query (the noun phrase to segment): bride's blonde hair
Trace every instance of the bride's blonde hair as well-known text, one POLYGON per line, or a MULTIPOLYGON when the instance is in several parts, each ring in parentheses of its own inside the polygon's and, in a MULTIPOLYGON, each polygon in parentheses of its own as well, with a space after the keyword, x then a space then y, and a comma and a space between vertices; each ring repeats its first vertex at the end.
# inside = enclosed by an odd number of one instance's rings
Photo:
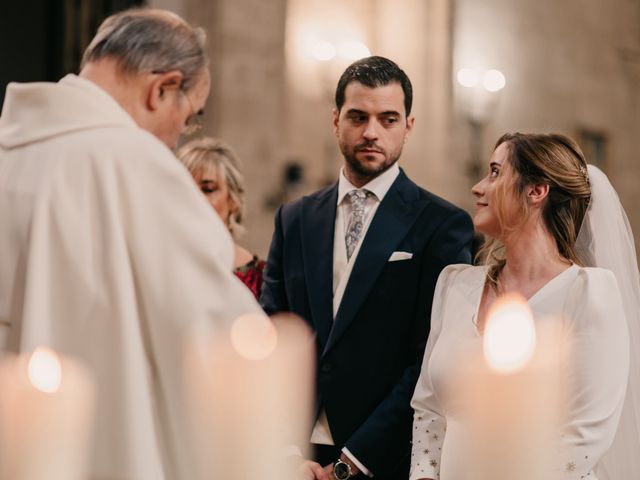
POLYGON ((178 159, 183 163, 194 177, 211 169, 218 173, 220 181, 226 183, 234 207, 230 213, 229 218, 222 220, 228 222, 229 231, 235 239, 246 231, 242 224, 245 211, 245 182, 242 174, 240 161, 232 148, 221 140, 209 137, 203 137, 189 142, 180 149, 177 154, 178 159))
MULTIPOLYGON (((501 182, 496 187, 494 204, 502 239, 506 238, 520 227, 530 215, 530 206, 527 200, 526 189, 528 185, 544 184, 549 186, 549 194, 541 212, 545 229, 554 237, 560 256, 571 262, 581 265, 575 249, 576 240, 589 203, 591 192, 584 155, 576 142, 569 137, 559 134, 536 134, 506 133, 495 143, 494 150, 504 143, 508 149, 505 165, 509 175, 504 178, 513 178, 512 182, 501 182), (516 203, 508 206, 517 210, 515 215, 510 211, 509 219, 516 218, 520 221, 507 221, 505 200, 507 193, 511 193, 510 199, 516 199, 516 203)), ((493 289, 498 291, 498 277, 505 264, 505 247, 499 238, 488 238, 476 258, 488 266, 488 280, 493 289)))

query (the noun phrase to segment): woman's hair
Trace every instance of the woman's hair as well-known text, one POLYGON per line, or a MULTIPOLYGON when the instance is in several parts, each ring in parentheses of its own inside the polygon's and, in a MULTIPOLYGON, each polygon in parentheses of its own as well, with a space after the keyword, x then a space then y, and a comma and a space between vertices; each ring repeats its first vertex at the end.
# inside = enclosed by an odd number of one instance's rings
POLYGON ((240 167, 240 163, 234 151, 222 140, 206 137, 199 139, 193 140, 184 145, 177 153, 178 158, 187 168, 191 174, 195 177, 213 169, 217 172, 219 182, 225 183, 229 190, 231 200, 235 208, 231 209, 228 221, 228 228, 234 237, 244 232, 242 225, 245 207, 245 183, 240 167))
MULTIPOLYGON (((493 202, 503 238, 518 230, 524 221, 529 218, 530 208, 526 194, 526 186, 544 184, 549 186, 549 192, 542 209, 542 218, 546 229, 554 238, 560 255, 568 261, 581 265, 575 249, 575 244, 591 195, 586 163, 583 153, 575 141, 561 134, 536 134, 506 133, 496 142, 494 150, 504 143, 507 148, 507 157, 502 171, 506 178, 512 178, 514 182, 499 182, 496 186, 496 194, 493 202), (519 222, 507 221, 506 209, 509 209, 509 219, 518 218, 519 222), (516 189, 507 196, 507 189, 516 189), (509 206, 505 205, 508 198, 509 206)), ((477 254, 489 266, 488 279, 491 286, 496 290, 498 276, 505 264, 505 256, 504 245, 500 239, 490 237, 477 254)))

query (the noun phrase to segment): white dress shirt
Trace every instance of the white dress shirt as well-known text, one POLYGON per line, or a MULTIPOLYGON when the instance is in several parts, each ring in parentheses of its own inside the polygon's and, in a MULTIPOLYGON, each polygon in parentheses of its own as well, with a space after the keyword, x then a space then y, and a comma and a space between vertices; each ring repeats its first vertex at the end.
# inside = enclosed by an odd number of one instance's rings
POLYGON ((333 274, 333 315, 335 319, 354 263, 358 255, 360 247, 371 222, 380 203, 400 172, 397 163, 361 188, 372 193, 367 196, 365 206, 365 218, 363 232, 350 259, 347 259, 345 240, 345 234, 347 230, 350 209, 351 207, 346 197, 348 193, 357 188, 347 179, 342 169, 338 186, 338 196, 336 218, 334 233, 333 274))
MULTIPOLYGON (((387 170, 360 188, 371 192, 366 198, 364 227, 351 258, 347 259, 345 240, 345 234, 347 230, 350 208, 350 204, 347 198, 347 194, 356 188, 346 177, 342 168, 339 178, 336 216, 334 232, 333 267, 333 314, 334 320, 337 313, 354 264, 358 255, 361 246, 373 218, 381 202, 400 172, 398 164, 396 163, 387 170)), ((312 444, 334 445, 325 411, 323 409, 314 427, 310 440, 312 444)), ((366 475, 372 476, 370 472, 344 447, 343 451, 356 465, 366 475)))

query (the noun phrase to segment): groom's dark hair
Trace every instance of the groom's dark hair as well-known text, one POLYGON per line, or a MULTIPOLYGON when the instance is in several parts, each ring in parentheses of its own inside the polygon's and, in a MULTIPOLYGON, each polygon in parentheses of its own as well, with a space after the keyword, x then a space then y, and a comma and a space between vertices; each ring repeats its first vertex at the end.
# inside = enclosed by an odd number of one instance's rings
POLYGON ((357 82, 368 87, 373 88, 384 86, 395 82, 399 83, 403 90, 404 96, 405 115, 408 117, 411 111, 412 103, 412 85, 406 73, 394 62, 386 58, 379 56, 371 56, 359 60, 351 64, 343 73, 338 82, 335 94, 335 103, 338 111, 340 111, 345 101, 345 91, 348 84, 352 82, 357 82))

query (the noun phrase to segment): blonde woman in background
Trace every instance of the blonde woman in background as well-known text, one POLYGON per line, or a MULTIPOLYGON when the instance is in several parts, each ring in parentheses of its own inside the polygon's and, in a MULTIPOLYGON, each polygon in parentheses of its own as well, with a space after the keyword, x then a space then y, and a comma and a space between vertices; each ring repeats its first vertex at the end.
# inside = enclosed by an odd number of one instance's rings
MULTIPOLYGON (((178 158, 188 169, 201 191, 226 225, 235 241, 244 231, 242 224, 245 205, 245 184, 240 168, 239 160, 233 150, 221 140, 207 137, 191 141, 182 147, 178 152, 178 158)), ((259 298, 262 285, 262 278, 265 262, 250 252, 245 248, 235 243, 234 273, 241 279, 257 298, 259 298)))

